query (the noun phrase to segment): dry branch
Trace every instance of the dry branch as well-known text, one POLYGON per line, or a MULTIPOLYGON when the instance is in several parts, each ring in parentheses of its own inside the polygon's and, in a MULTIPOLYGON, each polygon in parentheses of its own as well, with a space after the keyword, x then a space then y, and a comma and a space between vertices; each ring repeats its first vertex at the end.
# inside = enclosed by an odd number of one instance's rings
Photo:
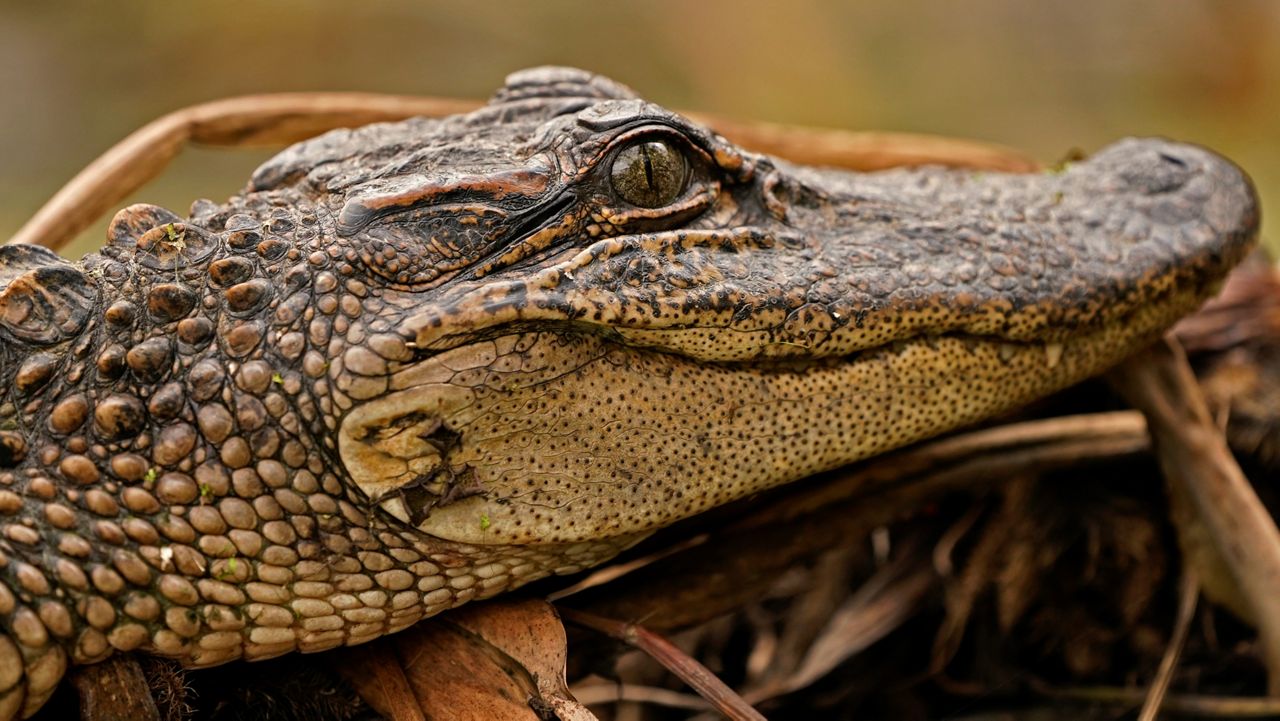
MULTIPOLYGON (((183 108, 145 125, 99 156, 56 193, 8 242, 43 245, 57 250, 146 182, 158 176, 188 143, 222 146, 280 146, 315 136, 329 130, 420 116, 438 117, 467 112, 482 105, 480 101, 364 93, 283 93, 235 97, 183 108)), ((960 167, 1027 172, 1038 167, 1035 162, 1011 149, 981 142, 901 133, 860 133, 732 121, 694 112, 688 116, 714 128, 746 148, 804 163, 868 170, 909 165, 938 164, 960 167)))
MULTIPOLYGON (((1110 374, 1115 389, 1146 414, 1162 470, 1174 495, 1185 494, 1216 553, 1224 561, 1248 611, 1259 630, 1263 657, 1269 672, 1269 685, 1272 695, 1280 695, 1280 531, 1238 466, 1219 428, 1215 424, 1181 348, 1171 338, 1130 359, 1110 374)), ((1214 574, 1214 568, 1196 569, 1202 580, 1214 574)), ((1188 550, 1188 529, 1180 525, 1184 550, 1188 550)), ((1223 593, 1207 584, 1206 594, 1223 593)), ((1205 555, 1192 553, 1187 557, 1191 562, 1205 555)))

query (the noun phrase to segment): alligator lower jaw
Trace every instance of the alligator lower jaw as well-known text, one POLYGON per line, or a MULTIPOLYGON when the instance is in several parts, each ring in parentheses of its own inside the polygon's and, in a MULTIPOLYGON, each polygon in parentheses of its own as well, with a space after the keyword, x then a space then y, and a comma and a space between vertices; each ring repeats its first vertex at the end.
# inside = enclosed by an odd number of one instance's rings
POLYGON ((388 522, 413 526, 432 537, 470 544, 535 545, 585 542, 641 534, 738 498, 968 425, 1019 406, 1107 369, 1197 305, 1199 293, 1181 292, 1136 310, 1125 321, 1081 332, 1061 342, 1021 343, 967 335, 924 336, 831 359, 709 363, 657 349, 626 346, 575 325, 522 330, 443 351, 390 376, 388 393, 356 405, 342 421, 339 448, 344 465, 358 487, 382 509, 388 522))

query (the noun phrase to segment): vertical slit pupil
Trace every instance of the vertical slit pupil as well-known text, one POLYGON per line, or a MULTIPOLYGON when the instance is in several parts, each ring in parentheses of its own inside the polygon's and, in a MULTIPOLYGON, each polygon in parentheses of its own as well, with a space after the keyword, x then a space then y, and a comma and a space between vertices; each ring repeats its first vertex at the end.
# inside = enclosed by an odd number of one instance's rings
POLYGON ((688 178, 688 162, 683 154, 669 143, 659 140, 637 142, 622 149, 615 157, 610 171, 613 189, 621 199, 633 205, 644 208, 659 208, 676 200, 685 189, 688 178))
POLYGON ((651 155, 652 151, 651 144, 644 144, 641 148, 645 174, 647 185, 652 192, 657 192, 658 189, 655 187, 653 163, 651 155))

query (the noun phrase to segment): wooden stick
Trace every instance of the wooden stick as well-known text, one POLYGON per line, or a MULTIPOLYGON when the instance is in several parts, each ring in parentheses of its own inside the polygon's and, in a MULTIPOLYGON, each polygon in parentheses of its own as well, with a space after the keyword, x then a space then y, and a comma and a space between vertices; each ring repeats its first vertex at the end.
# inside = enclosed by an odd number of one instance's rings
POLYGON ((146 678, 135 656, 117 654, 101 663, 78 667, 71 676, 72 684, 80 697, 81 719, 128 719, 132 721, 160 721, 160 715, 146 678))
POLYGON ((440 115, 463 112, 478 106, 478 102, 362 93, 293 93, 236 97, 190 106, 168 114, 138 129, 97 158, 54 195, 8 242, 29 243, 59 249, 125 197, 161 173, 188 142, 233 146, 278 146, 311 137, 337 127, 346 127, 421 115, 440 115))
POLYGON ((928 500, 958 489, 980 489, 1008 478, 1145 452, 1150 447, 1144 419, 1136 410, 1029 421, 970 432, 880 456, 826 477, 821 483, 805 483, 735 519, 722 519, 722 526, 675 554, 662 553, 636 562, 623 579, 599 586, 589 579, 576 587, 571 603, 600 615, 616 618, 644 618, 650 630, 667 631, 688 627, 735 609, 758 596, 780 574, 793 565, 833 547, 846 538, 861 537, 875 527, 901 518, 928 500), (657 557, 667 558, 662 564, 649 564, 657 557), (705 583, 710 576, 718 579, 714 585, 705 583), (762 553, 760 544, 776 550, 762 553), (756 549, 756 553, 744 554, 742 549, 756 549))
POLYGON ((704 666, 661 636, 637 624, 623 622, 565 608, 558 608, 559 612, 564 619, 574 624, 598 631, 643 651, 694 689, 720 712, 733 721, 766 721, 764 717, 704 666))
MULTIPOLYGON (((1274 718, 1280 715, 1280 698, 1270 697, 1236 697, 1183 694, 1173 694, 1166 697, 1163 707, 1165 711, 1178 714, 1210 717, 1215 719, 1236 718, 1274 718)), ((1145 690, 1113 687, 1078 687, 1050 688, 1041 686, 1037 691, 1055 699, 1075 700, 1091 704, 1112 704, 1126 706, 1136 706, 1142 702, 1146 694, 1145 690)))
POLYGON ((781 157, 794 163, 835 167, 863 171, 926 165, 941 165, 949 167, 1020 173, 1034 172, 1040 169, 1040 164, 1019 151, 997 144, 925 134, 872 131, 854 131, 739 121, 702 113, 686 113, 688 117, 714 129, 736 144, 753 151, 781 157))
POLYGON ((621 683, 594 683, 590 685, 575 686, 572 690, 574 697, 585 706, 592 706, 625 702, 642 703, 658 706, 696 711, 704 711, 711 708, 710 704, 702 697, 658 687, 621 683))
POLYGON ((1179 599, 1175 623, 1172 634, 1150 689, 1138 717, 1138 721, 1156 721, 1167 695, 1175 671, 1189 632, 1199 594, 1199 581, 1193 568, 1184 568, 1179 585, 1179 599))
POLYGON ((966 486, 980 479, 1003 479, 1019 474, 1054 469, 1084 461, 1109 459, 1147 450, 1146 423, 1140 413, 1133 411, 1114 411, 1031 420, 991 427, 930 441, 867 460, 840 472, 831 482, 783 497, 766 511, 752 516, 749 524, 761 525, 820 511, 835 503, 887 489, 902 491, 907 487, 924 486, 921 493, 938 494, 942 489, 966 486))
POLYGON ((1181 348, 1171 336, 1134 357, 1111 372, 1110 378, 1117 391, 1145 413, 1163 473, 1175 492, 1185 493, 1212 543, 1229 570, 1258 629, 1262 656, 1268 670, 1270 694, 1280 696, 1280 531, 1240 469, 1219 429, 1215 424, 1181 348))
MULTIPOLYGON (((164 116, 139 129, 98 157, 53 196, 8 242, 38 244, 58 250, 124 198, 161 173, 187 143, 221 146, 278 146, 302 140, 333 129, 418 116, 439 117, 471 111, 482 105, 481 101, 362 93, 286 93, 235 97, 183 108, 164 116)), ((1020 172, 1036 169, 1035 162, 1010 149, 979 142, 900 133, 859 133, 730 121, 694 112, 689 117, 715 128, 743 147, 804 163, 868 170, 907 165, 932 164, 1020 172)))

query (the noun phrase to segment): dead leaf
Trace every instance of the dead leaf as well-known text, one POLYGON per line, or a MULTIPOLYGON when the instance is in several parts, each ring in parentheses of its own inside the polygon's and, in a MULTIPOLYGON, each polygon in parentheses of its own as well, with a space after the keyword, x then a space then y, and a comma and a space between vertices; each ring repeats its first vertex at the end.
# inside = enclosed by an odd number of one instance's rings
MULTIPOLYGON (((415 698, 424 718, 436 721, 596 721, 596 717, 572 697, 565 682, 567 644, 564 630, 553 607, 541 600, 505 600, 466 607, 381 640, 369 649, 392 655, 402 672, 409 691, 415 698)), ((413 719, 414 715, 396 715, 392 711, 398 699, 398 681, 380 665, 386 660, 359 662, 341 671, 375 710, 396 719, 413 719)))

